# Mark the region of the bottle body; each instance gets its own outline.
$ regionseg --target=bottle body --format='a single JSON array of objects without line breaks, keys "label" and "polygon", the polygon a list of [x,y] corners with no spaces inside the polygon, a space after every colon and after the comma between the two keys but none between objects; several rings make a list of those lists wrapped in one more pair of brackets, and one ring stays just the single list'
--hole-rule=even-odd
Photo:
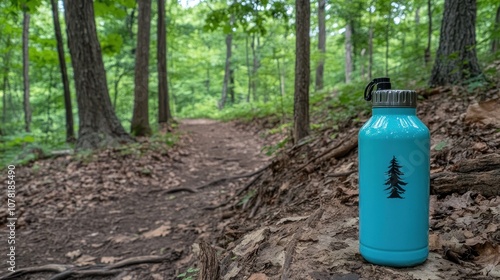
[{"label": "bottle body", "polygon": [[416,265],[425,261],[428,255],[429,202],[430,162],[430,136],[428,128],[416,117],[416,108],[373,108],[373,114],[369,121],[362,127],[359,133],[359,222],[360,253],[368,261],[376,264],[400,267]]}]

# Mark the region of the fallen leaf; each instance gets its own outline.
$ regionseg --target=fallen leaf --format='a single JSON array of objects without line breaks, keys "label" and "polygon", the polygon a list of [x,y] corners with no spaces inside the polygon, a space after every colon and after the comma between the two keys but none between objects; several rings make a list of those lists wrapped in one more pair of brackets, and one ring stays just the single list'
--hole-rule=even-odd
[{"label": "fallen leaf", "polygon": [[234,254],[240,256],[244,256],[251,252],[252,252],[256,249],[257,249],[259,243],[265,239],[265,237],[269,231],[269,227],[263,227],[265,228],[258,229],[244,236],[241,242],[232,250]]},{"label": "fallen leaf", "polygon": [[148,238],[161,237],[168,235],[171,231],[171,227],[169,222],[168,224],[165,224],[156,229],[146,232],[143,234],[142,235],[144,238]]},{"label": "fallen leaf", "polygon": [[80,254],[82,254],[80,249],[77,249],[77,250],[69,252],[65,255],[67,257],[71,259],[77,258],[78,257],[82,255]]},{"label": "fallen leaf", "polygon": [[441,245],[439,240],[439,236],[436,234],[434,233],[429,235],[429,250],[433,251],[441,249]]},{"label": "fallen leaf", "polygon": [[138,238],[136,237],[132,237],[121,234],[119,234],[117,235],[112,237],[107,240],[109,240],[114,243],[128,243],[136,240]]},{"label": "fallen leaf", "polygon": [[262,273],[255,273],[251,275],[248,279],[249,280],[268,280],[269,278],[266,274]]},{"label": "fallen leaf", "polygon": [[96,259],[96,258],[89,255],[83,255],[81,256],[74,262],[78,265],[92,265],[96,263],[94,262]]},{"label": "fallen leaf", "polygon": [[477,245],[473,247],[479,255],[474,261],[481,264],[488,265],[497,266],[500,262],[500,245],[498,244],[493,244],[490,242],[486,242],[483,244],[477,244]]},{"label": "fallen leaf", "polygon": [[475,122],[487,125],[487,124],[491,124],[497,128],[500,128],[500,98],[490,100],[469,105],[466,112],[465,121],[470,122]]},{"label": "fallen leaf", "polygon": [[294,217],[288,217],[280,219],[276,224],[277,225],[284,224],[290,222],[294,222],[304,220],[308,218],[310,216],[296,216]]},{"label": "fallen leaf", "polygon": [[115,262],[120,260],[123,258],[117,257],[101,257],[101,263],[110,264],[115,263]]}]

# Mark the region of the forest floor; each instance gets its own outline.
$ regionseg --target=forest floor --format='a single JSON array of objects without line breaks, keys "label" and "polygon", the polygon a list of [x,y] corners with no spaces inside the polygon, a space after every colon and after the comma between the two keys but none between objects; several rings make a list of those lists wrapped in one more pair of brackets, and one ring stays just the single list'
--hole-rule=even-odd
[{"label": "forest floor", "polygon": [[[97,268],[140,256],[162,256],[166,258],[142,258],[139,262],[158,262],[151,265],[126,265],[103,279],[183,279],[175,277],[185,272],[196,260],[192,253],[192,245],[197,240],[207,238],[218,226],[221,212],[203,209],[221,202],[235,193],[238,180],[214,186],[205,186],[211,181],[231,175],[246,174],[266,165],[268,158],[261,153],[262,145],[257,136],[250,132],[237,129],[229,123],[223,123],[207,120],[182,120],[179,129],[180,139],[174,147],[145,142],[128,147],[105,150],[98,153],[81,156],[68,156],[36,162],[30,166],[16,169],[18,225],[16,233],[16,269],[56,264],[60,266],[48,267],[53,272],[33,273],[15,279],[51,279],[59,270],[61,275],[73,266],[93,266]],[[1,212],[2,240],[6,240],[6,212]],[[0,264],[1,275],[7,271],[7,263],[3,260]],[[2,246],[1,256],[6,256],[6,246]],[[91,275],[88,279],[95,279],[98,275]]]},{"label": "forest floor", "polygon": [[[15,279],[137,279],[194,279],[201,274],[206,279],[303,279],[326,280],[387,279],[500,279],[500,99],[498,87],[487,92],[471,93],[459,86],[423,92],[418,114],[431,130],[431,160],[430,255],[424,264],[410,268],[395,268],[373,265],[363,260],[358,250],[357,132],[369,115],[361,114],[356,118],[316,132],[315,136],[297,146],[284,148],[270,159],[262,154],[263,145],[275,146],[286,134],[263,137],[262,128],[272,127],[272,122],[259,120],[249,124],[222,123],[206,120],[185,120],[180,123],[178,144],[170,148],[157,142],[143,140],[136,145],[104,150],[94,154],[68,156],[36,162],[16,170],[18,225],[16,233],[16,250],[18,273],[30,267],[34,269]],[[6,211],[0,208],[1,234],[5,237]],[[7,266],[2,260],[0,267],[3,276]],[[1,246],[0,256],[6,256],[5,246]],[[246,175],[241,178],[230,178],[236,175]]]}]

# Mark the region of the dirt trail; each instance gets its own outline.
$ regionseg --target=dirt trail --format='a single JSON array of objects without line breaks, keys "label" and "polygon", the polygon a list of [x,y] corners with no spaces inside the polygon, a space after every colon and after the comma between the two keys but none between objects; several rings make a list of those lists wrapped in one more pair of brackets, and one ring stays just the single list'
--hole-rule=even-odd
[{"label": "dirt trail", "polygon": [[[254,171],[266,164],[267,158],[261,154],[261,144],[253,133],[236,129],[233,125],[207,120],[183,120],[180,125],[181,139],[178,146],[164,153],[159,151],[147,151],[138,156],[130,155],[130,151],[105,151],[87,162],[68,157],[45,161],[32,166],[18,169],[18,193],[19,207],[24,209],[17,232],[17,269],[50,264],[91,265],[117,262],[134,256],[157,255],[167,255],[167,261],[159,264],[138,265],[126,267],[120,277],[112,276],[97,279],[175,279],[178,274],[182,273],[196,261],[192,252],[192,245],[197,239],[204,238],[216,230],[221,214],[217,211],[207,211],[204,207],[218,204],[234,194],[245,180],[228,182],[206,188],[194,193],[182,191],[172,193],[168,190],[187,188],[195,189],[215,179]],[[17,279],[48,279],[55,273],[37,273]],[[6,266],[4,261],[0,264],[0,276],[5,274]],[[4,217],[0,216],[1,229],[4,236]],[[4,245],[0,255],[5,256]]]}]

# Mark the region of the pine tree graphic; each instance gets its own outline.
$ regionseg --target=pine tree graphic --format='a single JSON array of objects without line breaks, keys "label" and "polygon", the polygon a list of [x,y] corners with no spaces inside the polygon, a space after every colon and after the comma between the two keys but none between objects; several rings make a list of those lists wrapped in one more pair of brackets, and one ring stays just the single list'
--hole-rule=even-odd
[{"label": "pine tree graphic", "polygon": [[407,183],[403,181],[400,177],[400,176],[404,175],[400,170],[401,166],[398,162],[395,156],[392,157],[394,158],[390,161],[389,170],[385,173],[388,177],[384,185],[388,185],[388,186],[385,190],[389,190],[390,194],[387,198],[398,198],[402,199],[404,198],[400,196],[406,191],[401,187],[407,185]]}]

